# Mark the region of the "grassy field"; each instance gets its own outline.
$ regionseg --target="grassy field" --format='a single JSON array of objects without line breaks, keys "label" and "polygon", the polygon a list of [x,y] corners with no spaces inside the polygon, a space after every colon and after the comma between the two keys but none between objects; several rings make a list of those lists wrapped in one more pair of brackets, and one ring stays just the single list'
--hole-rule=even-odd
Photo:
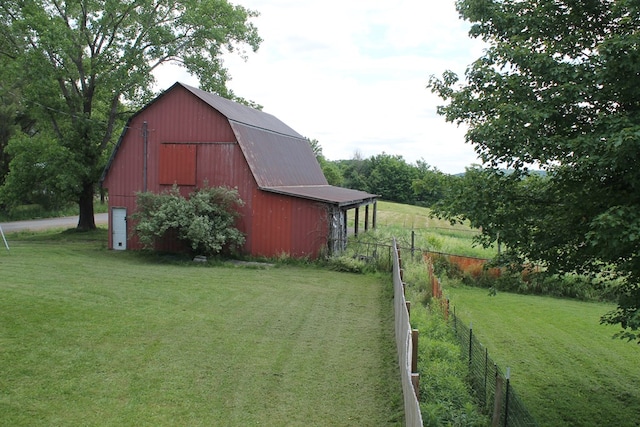
[{"label": "grassy field", "polygon": [[142,426],[183,425],[196,426],[301,425],[363,426],[402,425],[401,387],[394,353],[392,293],[387,277],[338,273],[310,266],[244,267],[222,264],[205,266],[106,250],[106,230],[88,234],[62,233],[8,235],[12,251],[0,252],[0,426]]},{"label": "grassy field", "polygon": [[471,229],[467,224],[450,224],[449,222],[430,217],[429,209],[413,206],[381,201],[378,205],[377,212],[377,226],[380,233],[387,235],[392,235],[397,238],[400,246],[411,247],[411,231],[414,231],[414,247],[425,250],[484,258],[490,258],[496,255],[497,249],[472,246],[472,238],[478,234],[478,230]]},{"label": "grassy field", "polygon": [[616,326],[598,324],[600,316],[611,309],[612,305],[546,297],[528,296],[500,292],[491,297],[486,289],[463,287],[447,287],[446,291],[457,314],[467,325],[472,321],[474,334],[488,349],[491,356],[503,369],[510,366],[512,382],[525,404],[542,426],[637,426],[640,420],[640,345],[611,338],[617,330]]}]

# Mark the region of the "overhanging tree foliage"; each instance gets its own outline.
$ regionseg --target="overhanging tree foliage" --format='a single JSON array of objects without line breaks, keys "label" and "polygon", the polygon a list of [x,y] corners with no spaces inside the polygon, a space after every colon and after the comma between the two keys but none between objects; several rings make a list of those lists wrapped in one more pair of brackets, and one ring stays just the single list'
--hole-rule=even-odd
[{"label": "overhanging tree foliage", "polygon": [[178,62],[198,78],[203,89],[228,97],[234,96],[226,87],[228,76],[220,57],[226,52],[238,50],[243,56],[245,47],[256,50],[260,42],[256,29],[248,20],[257,13],[224,0],[71,0],[5,0],[0,3],[0,56],[3,62],[11,62],[13,70],[28,82],[19,95],[38,112],[39,128],[54,135],[56,142],[66,149],[65,167],[59,172],[68,177],[69,187],[79,204],[79,229],[94,229],[93,197],[105,159],[105,151],[113,139],[121,114],[120,107],[122,102],[140,105],[150,99],[154,78],[152,71],[166,62]]},{"label": "overhanging tree foliage", "polygon": [[[468,125],[467,141],[473,145],[487,168],[482,177],[491,191],[498,194],[517,194],[517,197],[499,197],[497,202],[482,189],[467,194],[467,212],[459,212],[469,219],[492,211],[492,217],[482,220],[501,224],[500,238],[519,259],[542,262],[551,271],[597,274],[605,266],[614,268],[618,276],[626,277],[626,284],[619,289],[619,308],[602,319],[623,326],[622,338],[640,339],[640,170],[637,166],[640,154],[640,4],[634,0],[461,0],[456,3],[461,17],[473,23],[469,34],[488,43],[484,55],[468,67],[463,84],[452,71],[430,80],[429,87],[448,103],[438,110],[449,121]],[[522,191],[521,180],[528,175],[528,166],[533,164],[548,171],[548,179]],[[495,228],[484,228],[486,241],[496,240]],[[506,176],[498,168],[512,168],[514,173]]]}]

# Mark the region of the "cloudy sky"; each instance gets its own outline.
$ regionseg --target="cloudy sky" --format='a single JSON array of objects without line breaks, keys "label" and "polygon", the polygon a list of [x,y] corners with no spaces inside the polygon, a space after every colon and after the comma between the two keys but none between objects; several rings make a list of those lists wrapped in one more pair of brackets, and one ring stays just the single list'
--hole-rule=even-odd
[{"label": "cloudy sky", "polygon": [[[262,105],[264,111],[274,115],[306,137],[318,140],[328,160],[351,159],[356,152],[365,157],[382,153],[400,155],[410,163],[423,159],[430,165],[448,173],[463,172],[465,167],[478,162],[472,147],[464,143],[464,130],[436,115],[436,107],[443,103],[425,87],[431,74],[439,76],[448,68],[462,76],[467,66],[482,54],[482,43],[467,36],[469,24],[459,19],[452,0],[233,0],[261,14],[253,20],[263,41],[258,52],[249,54],[246,63],[234,55],[224,60],[232,78],[229,85],[237,95]],[[159,78],[159,86],[164,89],[175,83],[176,73]],[[184,75],[180,80],[189,84],[198,84]]]}]

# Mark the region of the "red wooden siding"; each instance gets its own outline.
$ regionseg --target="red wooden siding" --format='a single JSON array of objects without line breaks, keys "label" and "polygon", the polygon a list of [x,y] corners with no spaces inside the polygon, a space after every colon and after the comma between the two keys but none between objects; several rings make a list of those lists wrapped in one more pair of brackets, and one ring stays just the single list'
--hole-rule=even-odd
[{"label": "red wooden siding", "polygon": [[[239,151],[233,132],[226,118],[206,104],[181,88],[177,88],[165,97],[159,99],[143,110],[130,121],[103,185],[108,190],[110,207],[117,206],[126,208],[129,217],[136,211],[136,193],[144,190],[144,162],[145,138],[143,131],[145,121],[147,129],[146,143],[147,147],[147,161],[146,178],[148,191],[160,192],[171,187],[173,180],[169,181],[161,166],[161,151],[163,146],[174,146],[193,147],[193,159],[192,166],[182,165],[184,169],[190,170],[195,178],[195,185],[183,186],[180,192],[186,195],[207,178],[209,185],[227,185],[231,187],[238,185],[234,180],[225,179],[219,184],[214,180],[205,163],[199,162],[201,151],[206,158],[206,146],[215,145],[206,143],[219,141],[231,144],[234,148],[230,149],[236,165],[240,163],[234,151]],[[135,249],[142,248],[133,233],[134,222],[130,219],[127,224],[128,248]],[[235,179],[246,181],[246,173],[235,171]],[[223,164],[230,158],[221,153],[217,164]],[[252,187],[250,192],[240,195],[243,199],[251,195]],[[162,186],[161,179],[168,183]],[[188,182],[194,180],[190,176]],[[111,236],[109,246],[112,247]]]},{"label": "red wooden siding", "polygon": [[252,232],[254,237],[248,249],[254,254],[270,257],[278,256],[284,253],[296,257],[316,257],[322,249],[326,247],[328,231],[327,213],[323,205],[292,197],[267,193],[256,189],[253,198],[252,216],[253,220]]},{"label": "red wooden siding", "polygon": [[176,144],[164,143],[160,145],[159,160],[159,184],[164,185],[171,185],[175,184],[192,186],[196,185],[196,144]]},{"label": "red wooden siding", "polygon": [[198,147],[196,167],[198,177],[198,181],[205,181],[218,186],[238,187],[239,191],[243,193],[250,192],[255,186],[254,180],[237,143],[211,143],[209,144],[199,144]]},{"label": "red wooden siding", "polygon": [[290,225],[292,220],[291,215],[291,198],[285,199],[270,199],[261,197],[257,199],[261,202],[253,205],[253,234],[254,238],[253,249],[256,253],[269,256],[275,256],[284,253],[291,253],[290,245],[291,235]]},{"label": "red wooden siding", "polygon": [[144,190],[144,152],[145,138],[143,134],[144,123],[147,122],[147,190],[157,192],[162,190],[159,183],[159,156],[160,144],[169,142],[178,143],[235,142],[235,136],[226,118],[222,115],[184,89],[178,87],[143,110],[130,121],[103,185],[108,190],[110,195],[131,195]]}]

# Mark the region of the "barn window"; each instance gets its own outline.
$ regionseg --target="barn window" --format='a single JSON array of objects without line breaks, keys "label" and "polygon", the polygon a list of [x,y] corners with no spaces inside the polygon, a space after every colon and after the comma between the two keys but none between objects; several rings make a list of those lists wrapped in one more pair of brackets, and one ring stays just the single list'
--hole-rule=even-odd
[{"label": "barn window", "polygon": [[161,185],[192,185],[196,185],[196,144],[191,144],[164,143],[160,145],[159,168],[159,180]]}]

